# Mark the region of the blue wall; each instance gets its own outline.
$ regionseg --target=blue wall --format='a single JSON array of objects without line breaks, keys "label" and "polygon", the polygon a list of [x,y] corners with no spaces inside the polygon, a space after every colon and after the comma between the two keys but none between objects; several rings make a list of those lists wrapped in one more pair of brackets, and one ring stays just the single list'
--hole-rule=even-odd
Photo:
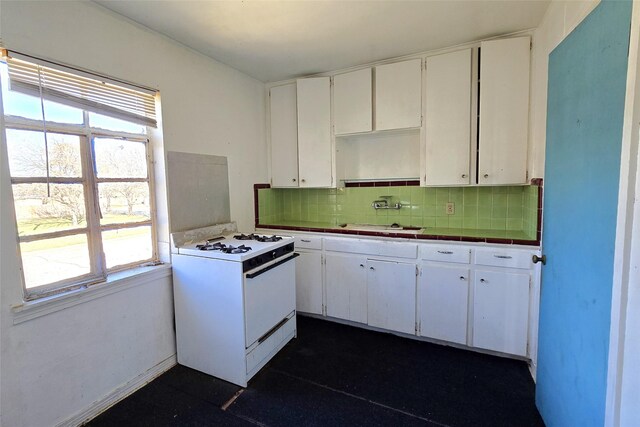
[{"label": "blue wall", "polygon": [[547,140],[545,180],[543,246],[549,262],[544,268],[540,313],[539,351],[536,402],[547,426],[603,426],[604,420],[613,266],[622,131],[631,9],[631,1],[604,1],[550,54],[549,64]]}]

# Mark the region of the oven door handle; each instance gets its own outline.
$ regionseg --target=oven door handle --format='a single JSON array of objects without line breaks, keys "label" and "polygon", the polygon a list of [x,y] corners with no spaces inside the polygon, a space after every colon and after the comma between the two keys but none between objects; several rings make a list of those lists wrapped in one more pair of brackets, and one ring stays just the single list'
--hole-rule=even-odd
[{"label": "oven door handle", "polygon": [[253,273],[246,274],[246,279],[251,279],[256,277],[264,273],[285,263],[299,256],[299,254],[297,253],[293,253],[293,255],[283,260],[277,262],[263,269]]}]

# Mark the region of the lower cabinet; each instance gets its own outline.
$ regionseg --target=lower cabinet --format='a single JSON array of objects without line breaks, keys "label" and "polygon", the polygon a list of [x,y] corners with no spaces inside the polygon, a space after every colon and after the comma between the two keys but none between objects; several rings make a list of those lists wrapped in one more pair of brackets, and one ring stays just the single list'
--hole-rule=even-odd
[{"label": "lower cabinet", "polygon": [[322,253],[319,251],[299,251],[295,251],[300,255],[296,260],[296,309],[301,312],[317,314],[323,314],[322,269]]},{"label": "lower cabinet", "polygon": [[[534,343],[538,335],[530,335],[529,324],[536,325],[537,317],[530,318],[530,312],[537,314],[536,291],[540,268],[531,262],[531,256],[539,251],[496,246],[438,245],[431,243],[422,246],[379,240],[363,241],[354,239],[328,238],[305,235],[296,241],[296,250],[300,255],[296,261],[296,305],[298,311],[369,325],[378,328],[508,354],[533,358],[527,344],[530,338]],[[420,267],[420,275],[416,278],[416,265]]]},{"label": "lower cabinet", "polygon": [[470,270],[468,266],[454,266],[435,264],[423,264],[418,282],[418,296],[419,330],[421,336],[462,344],[467,344],[468,305],[469,293]]},{"label": "lower cabinet", "polygon": [[415,264],[387,261],[367,260],[367,301],[368,325],[390,330],[411,334],[415,334],[416,330],[415,304],[416,300],[416,268]]},{"label": "lower cabinet", "polygon": [[325,254],[325,261],[326,315],[333,317],[361,323],[367,323],[367,272],[366,268],[367,260],[364,256]]},{"label": "lower cabinet", "polygon": [[477,269],[475,272],[473,310],[473,339],[472,346],[522,356],[527,356],[528,321],[529,303],[529,288],[530,276],[529,272],[518,272]]}]

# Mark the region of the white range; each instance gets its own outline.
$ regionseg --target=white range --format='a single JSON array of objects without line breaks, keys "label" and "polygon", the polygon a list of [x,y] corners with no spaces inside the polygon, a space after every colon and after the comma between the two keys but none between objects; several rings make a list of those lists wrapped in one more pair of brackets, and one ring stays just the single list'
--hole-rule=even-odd
[{"label": "white range", "polygon": [[296,333],[295,286],[294,237],[232,233],[222,236],[214,236],[202,241],[177,243],[172,256],[178,363],[206,373],[244,387],[247,383]]}]

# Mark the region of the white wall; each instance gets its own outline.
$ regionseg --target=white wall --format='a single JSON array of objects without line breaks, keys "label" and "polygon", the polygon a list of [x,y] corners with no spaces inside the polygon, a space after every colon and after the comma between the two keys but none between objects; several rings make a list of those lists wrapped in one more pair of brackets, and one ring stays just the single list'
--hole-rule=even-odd
[{"label": "white wall", "polygon": [[548,57],[551,52],[598,4],[600,0],[592,1],[566,1],[552,0],[540,25],[535,31],[533,36],[531,98],[529,139],[529,154],[528,152],[530,178],[544,177],[544,164],[546,136],[547,90],[548,68]]},{"label": "white wall", "polygon": [[640,365],[638,357],[640,353],[640,279],[640,2],[633,5],[627,75],[627,88],[621,154],[620,185],[618,197],[618,215],[612,298],[610,346],[609,350],[607,400],[605,426],[640,426]]},{"label": "white wall", "polygon": [[[227,156],[229,161],[231,214],[243,230],[253,230],[253,183],[266,181],[266,148],[264,130],[264,85],[240,72],[205,57],[88,2],[21,2],[1,1],[0,36],[7,48],[92,70],[159,89],[162,103],[162,121],[165,149]],[[38,318],[14,325],[15,315],[9,306],[21,303],[21,281],[16,250],[16,232],[12,209],[6,157],[1,161],[0,200],[0,274],[0,425],[15,427],[53,426],[85,410],[95,402],[173,356],[175,349],[171,279],[167,277],[133,287]]]}]

